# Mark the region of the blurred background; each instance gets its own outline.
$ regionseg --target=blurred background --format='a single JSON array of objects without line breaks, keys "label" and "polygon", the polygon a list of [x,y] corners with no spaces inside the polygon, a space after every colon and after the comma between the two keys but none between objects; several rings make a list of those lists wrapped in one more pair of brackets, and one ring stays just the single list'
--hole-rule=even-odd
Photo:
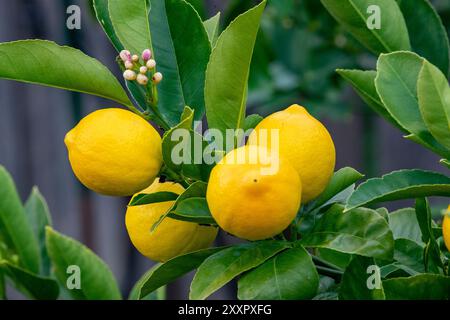
[{"label": "blurred background", "polygon": [[[264,16],[252,64],[249,88],[248,113],[266,115],[295,103],[303,105],[326,124],[335,141],[337,152],[337,168],[352,166],[370,178],[397,169],[418,168],[446,172],[439,164],[437,156],[413,143],[402,138],[401,132],[383,121],[361,101],[347,84],[333,71],[337,68],[374,68],[377,59],[361,47],[337,25],[318,0],[279,0],[270,2]],[[131,245],[125,230],[124,215],[128,200],[100,196],[85,189],[76,179],[71,171],[63,141],[65,135],[82,117],[96,109],[117,106],[99,98],[52,89],[0,80],[0,163],[12,174],[23,201],[27,198],[32,186],[37,185],[47,200],[57,230],[81,241],[105,260],[117,278],[125,295],[134,283],[153,263],[139,255]],[[47,39],[78,48],[101,61],[120,77],[120,71],[115,62],[115,52],[95,18],[88,0],[0,0],[0,42],[32,38]],[[226,26],[233,18],[259,1],[249,0],[188,0],[196,7],[203,19],[222,11],[222,27]],[[185,299],[188,294],[190,275],[167,287],[168,299]],[[66,8],[73,4],[81,6],[81,30],[67,30],[66,25]],[[450,1],[446,0],[431,1],[438,10],[446,27],[450,32]],[[234,299],[234,283],[212,296],[216,299]],[[222,234],[216,244],[221,245],[237,240]],[[389,206],[391,210],[411,204],[405,201]],[[444,204],[438,200],[433,202],[436,213]],[[10,298],[20,298],[16,293],[10,293]]]}]

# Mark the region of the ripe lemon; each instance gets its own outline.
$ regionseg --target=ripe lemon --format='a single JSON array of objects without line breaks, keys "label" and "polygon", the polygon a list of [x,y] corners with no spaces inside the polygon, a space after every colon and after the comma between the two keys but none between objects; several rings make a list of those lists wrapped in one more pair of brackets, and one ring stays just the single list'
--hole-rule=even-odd
[{"label": "ripe lemon", "polygon": [[443,222],[442,227],[444,241],[447,248],[450,251],[450,209],[450,204],[449,206],[446,213],[445,213]]},{"label": "ripe lemon", "polygon": [[[336,157],[334,143],[327,129],[316,119],[309,114],[305,108],[298,105],[293,105],[283,111],[277,112],[269,116],[260,122],[251,134],[249,138],[249,144],[256,144],[270,148],[276,149],[272,140],[270,130],[275,129],[279,129],[279,150],[280,156],[289,160],[300,176],[302,183],[302,202],[307,203],[317,197],[327,186],[334,171]],[[264,137],[261,133],[264,128],[268,131],[267,135],[268,139],[260,139]]]},{"label": "ripe lemon", "polygon": [[[164,262],[176,256],[209,247],[217,236],[218,228],[207,226],[202,226],[194,223],[177,220],[167,217],[163,220],[155,230],[151,232],[153,225],[158,221],[161,216],[167,212],[174,203],[174,201],[166,201],[168,202],[157,203],[139,206],[128,207],[125,220],[127,230],[130,238],[133,244],[140,253],[152,260],[160,262]],[[170,182],[160,183],[157,178],[152,185],[139,193],[152,193],[164,191],[173,192],[179,194],[185,190],[181,185]]]},{"label": "ripe lemon", "polygon": [[115,196],[129,196],[149,186],[158,174],[162,164],[161,138],[157,131],[146,121],[132,112],[116,108],[97,110],[84,118],[66,135],[65,141],[69,154],[69,159],[73,170],[78,179],[87,187],[101,194]]},{"label": "ripe lemon", "polygon": [[268,153],[267,149],[256,146],[244,146],[229,152],[212,170],[207,190],[207,201],[212,215],[221,228],[233,235],[248,240],[259,240],[273,237],[286,229],[296,216],[301,200],[301,181],[295,169],[286,161],[273,154]]}]

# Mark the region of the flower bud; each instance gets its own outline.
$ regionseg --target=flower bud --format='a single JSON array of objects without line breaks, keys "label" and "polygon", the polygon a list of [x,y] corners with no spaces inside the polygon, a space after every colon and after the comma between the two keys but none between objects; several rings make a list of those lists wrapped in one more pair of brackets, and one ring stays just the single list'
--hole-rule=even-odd
[{"label": "flower bud", "polygon": [[158,72],[154,74],[152,80],[155,84],[157,84],[161,82],[163,78],[163,75],[159,72]]},{"label": "flower bud", "polygon": [[148,69],[154,69],[156,66],[156,61],[153,59],[151,59],[147,61],[146,65]]},{"label": "flower bud", "polygon": [[122,50],[119,55],[120,55],[120,57],[123,62],[130,61],[131,59],[131,55],[130,51],[126,50]]},{"label": "flower bud", "polygon": [[150,49],[147,49],[143,51],[142,55],[142,59],[145,61],[147,61],[151,59],[152,55],[152,53]]},{"label": "flower bud", "polygon": [[142,74],[146,74],[148,70],[148,68],[144,66],[142,66],[141,68],[140,66],[139,72]]},{"label": "flower bud", "polygon": [[133,62],[129,61],[125,61],[125,62],[124,64],[126,69],[133,69],[134,65]]},{"label": "flower bud", "polygon": [[137,82],[141,85],[146,85],[148,82],[148,77],[142,74],[138,74],[140,75],[137,75]]},{"label": "flower bud", "polygon": [[123,74],[123,76],[126,80],[131,81],[136,80],[137,75],[136,74],[134,71],[130,70],[126,70]]},{"label": "flower bud", "polygon": [[133,63],[134,62],[138,62],[139,60],[139,56],[137,55],[133,55],[132,58]]}]

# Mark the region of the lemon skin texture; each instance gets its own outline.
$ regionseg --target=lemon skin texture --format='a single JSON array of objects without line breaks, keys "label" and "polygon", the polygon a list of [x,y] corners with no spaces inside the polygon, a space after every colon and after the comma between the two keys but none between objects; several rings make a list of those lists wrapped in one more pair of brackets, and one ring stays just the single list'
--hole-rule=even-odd
[{"label": "lemon skin texture", "polygon": [[446,213],[445,213],[443,222],[442,227],[444,241],[447,248],[447,250],[449,250],[450,251],[450,209],[450,204],[449,206]]},{"label": "lemon skin texture", "polygon": [[279,150],[280,156],[289,160],[300,176],[302,183],[302,202],[307,203],[314,199],[323,192],[334,172],[336,157],[335,147],[332,139],[329,133],[322,123],[310,115],[304,107],[297,105],[293,105],[282,111],[277,112],[263,119],[256,127],[249,137],[249,144],[256,144],[270,148],[273,148],[273,143],[270,139],[271,135],[269,131],[268,135],[269,139],[258,139],[261,129],[269,130],[274,129],[279,129]]},{"label": "lemon skin texture", "polygon": [[[251,156],[259,153],[262,148],[257,146],[244,146],[229,152],[212,170],[207,190],[207,202],[213,217],[221,228],[227,232],[242,239],[253,240],[267,239],[280,233],[287,228],[296,216],[301,202],[301,181],[296,171],[288,162],[280,159],[275,155],[270,155],[270,161],[249,161]],[[261,168],[267,168],[266,162],[272,164],[278,161],[278,170],[269,173],[265,172]],[[243,157],[244,161],[235,160]]]},{"label": "lemon skin texture", "polygon": [[83,118],[73,130],[66,134],[65,141],[68,151],[70,164],[76,177],[88,188],[100,194],[112,196],[129,196],[147,187],[152,183],[159,172],[162,165],[161,137],[155,129],[146,121],[132,112],[116,108],[98,110]]},{"label": "lemon skin texture", "polygon": [[[152,260],[160,262],[165,262],[170,259],[179,255],[209,247],[214,241],[219,230],[215,227],[207,226],[201,226],[195,223],[182,221],[166,217],[152,233],[151,231],[152,227],[159,219],[163,215],[169,210],[175,201],[166,201],[168,202],[157,203],[139,206],[128,207],[125,218],[126,227],[131,241],[138,251],[146,257]],[[152,185],[139,193],[152,193],[166,191],[181,194],[185,189],[179,184],[168,182],[160,183],[157,178]]]}]

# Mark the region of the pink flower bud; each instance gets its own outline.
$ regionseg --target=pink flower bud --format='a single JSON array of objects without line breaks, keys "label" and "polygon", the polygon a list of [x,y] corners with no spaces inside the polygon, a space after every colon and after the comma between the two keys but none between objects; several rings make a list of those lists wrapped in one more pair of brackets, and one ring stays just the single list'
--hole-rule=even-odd
[{"label": "pink flower bud", "polygon": [[146,65],[148,69],[154,69],[156,66],[156,61],[152,59],[151,59],[147,61]]},{"label": "pink flower bud", "polygon": [[142,59],[145,61],[149,61],[147,60],[151,59],[152,55],[152,53],[150,49],[145,49],[147,50],[144,50],[142,54]]},{"label": "pink flower bud", "polygon": [[163,78],[163,75],[159,72],[158,72],[154,74],[152,80],[155,84],[157,84],[161,82]]},{"label": "pink flower bud", "polygon": [[148,68],[144,66],[142,66],[141,68],[140,66],[139,72],[142,74],[146,74],[148,70]]},{"label": "pink flower bud", "polygon": [[132,58],[133,63],[134,62],[138,62],[139,60],[139,56],[137,55],[133,55]]},{"label": "pink flower bud", "polygon": [[131,60],[131,53],[127,50],[122,50],[120,53],[120,57],[123,62],[125,62]]},{"label": "pink flower bud", "polygon": [[136,80],[137,75],[136,74],[134,71],[130,70],[126,70],[123,74],[123,76],[126,80],[131,81]]},{"label": "pink flower bud", "polygon": [[140,75],[137,75],[137,82],[141,85],[147,85],[149,79],[148,78],[148,77],[142,74],[138,74]]},{"label": "pink flower bud", "polygon": [[133,62],[129,61],[125,61],[124,66],[125,64],[125,68],[131,70],[129,69],[133,69],[134,65]]}]

